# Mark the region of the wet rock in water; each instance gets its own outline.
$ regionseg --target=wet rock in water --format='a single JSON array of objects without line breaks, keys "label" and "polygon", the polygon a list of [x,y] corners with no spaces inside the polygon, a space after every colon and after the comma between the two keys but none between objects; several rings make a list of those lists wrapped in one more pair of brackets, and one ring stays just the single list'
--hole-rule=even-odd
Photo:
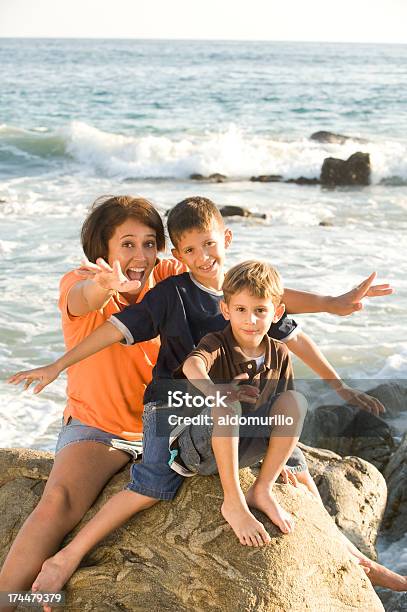
[{"label": "wet rock in water", "polygon": [[316,483],[326,509],[334,519],[336,524],[345,535],[365,554],[372,559],[377,559],[375,546],[377,535],[384,512],[387,494],[386,482],[381,473],[371,464],[358,457],[342,457],[330,451],[311,447],[300,444],[308,463],[309,469]]},{"label": "wet rock in water", "polygon": [[295,179],[289,179],[284,182],[287,183],[302,185],[316,185],[320,183],[319,179],[317,178],[312,178],[302,177],[302,176]]},{"label": "wet rock in water", "polygon": [[252,176],[250,179],[251,182],[279,182],[283,179],[281,175],[260,175],[258,176]]},{"label": "wet rock in water", "polygon": [[386,383],[388,382],[380,384],[366,393],[378,399],[385,406],[386,411],[382,416],[384,419],[398,417],[402,412],[407,411],[407,389],[396,383]]},{"label": "wet rock in water", "polygon": [[323,143],[342,144],[349,140],[352,140],[356,142],[363,143],[369,142],[366,139],[348,136],[343,135],[334,133],[327,131],[322,131],[314,132],[310,137],[310,139]]},{"label": "wet rock in water", "polygon": [[305,443],[315,447],[328,449],[342,456],[354,455],[370,462],[383,472],[392,454],[396,448],[389,425],[381,418],[350,405],[332,405],[319,407],[307,415],[301,439]]},{"label": "wet rock in water", "polygon": [[[275,494],[280,503],[297,519],[293,534],[284,535],[259,512],[254,513],[264,523],[271,536],[271,544],[262,548],[251,548],[241,545],[219,511],[223,496],[218,476],[187,478],[174,501],[160,503],[130,520],[127,524],[110,535],[89,554],[66,586],[67,602],[65,612],[101,610],[163,610],[185,612],[291,612],[307,610],[348,610],[363,612],[383,612],[383,607],[363,570],[353,561],[338,536],[337,528],[328,513],[303,489],[284,485],[275,485]],[[0,563],[18,530],[39,499],[52,464],[51,454],[35,451],[6,449],[0,451],[0,510],[2,518],[0,530]],[[74,535],[113,494],[121,490],[128,480],[128,467],[113,477],[86,516],[74,531]],[[241,486],[245,492],[254,481],[252,470],[240,470]]]},{"label": "wet rock in water", "polygon": [[386,612],[405,612],[407,609],[407,592],[395,592],[385,589],[378,589],[378,595],[382,602],[385,608]]},{"label": "wet rock in water", "polygon": [[319,222],[319,226],[326,227],[333,227],[334,225],[334,223],[330,221],[324,220]]},{"label": "wet rock in water", "polygon": [[325,158],[321,169],[320,180],[321,184],[327,186],[334,186],[369,185],[370,181],[370,157],[368,153],[357,152],[352,155],[346,160],[331,157]]},{"label": "wet rock in water", "polygon": [[252,218],[267,219],[268,215],[265,213],[258,213],[250,210],[244,207],[232,205],[221,206],[219,209],[223,217],[231,217],[236,216],[241,217]]},{"label": "wet rock in water", "polygon": [[392,456],[385,470],[384,475],[386,479],[388,488],[388,498],[383,527],[383,531],[385,536],[395,540],[404,536],[407,532],[407,434],[405,434],[403,439],[396,451]]},{"label": "wet rock in water", "polygon": [[218,173],[214,173],[208,176],[205,176],[201,174],[197,173],[193,173],[188,177],[192,180],[209,182],[220,183],[221,183],[226,181],[228,177],[225,175]]}]

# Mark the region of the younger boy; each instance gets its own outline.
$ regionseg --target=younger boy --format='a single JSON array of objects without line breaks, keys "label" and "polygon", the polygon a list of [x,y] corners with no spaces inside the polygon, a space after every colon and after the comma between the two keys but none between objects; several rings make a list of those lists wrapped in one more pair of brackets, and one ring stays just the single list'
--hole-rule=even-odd
[{"label": "younger boy", "polygon": [[[173,433],[171,448],[175,446],[173,468],[186,476],[185,468],[192,473],[203,474],[219,473],[224,493],[224,499],[221,509],[222,515],[232,527],[241,543],[255,546],[267,543],[270,538],[264,527],[249,510],[249,505],[263,511],[285,534],[293,530],[293,519],[275,500],[272,488],[298,441],[306,409],[305,398],[293,390],[293,376],[289,352],[285,344],[270,338],[267,333],[272,323],[276,323],[285,311],[281,301],[283,290],[280,276],[269,264],[256,261],[247,261],[234,267],[226,274],[223,286],[224,301],[219,302],[222,314],[231,323],[222,331],[206,335],[186,360],[181,369],[188,379],[207,397],[214,397],[219,385],[214,383],[229,382],[239,377],[249,379],[249,383],[258,386],[257,398],[250,394],[246,399],[252,406],[244,403],[237,415],[242,423],[252,422],[248,427],[227,427],[233,412],[221,408],[204,408],[202,418],[197,425],[181,426]],[[263,459],[258,478],[245,497],[240,487],[238,469],[256,463]],[[238,387],[229,394],[229,399],[243,400],[247,393],[245,387]]]}]

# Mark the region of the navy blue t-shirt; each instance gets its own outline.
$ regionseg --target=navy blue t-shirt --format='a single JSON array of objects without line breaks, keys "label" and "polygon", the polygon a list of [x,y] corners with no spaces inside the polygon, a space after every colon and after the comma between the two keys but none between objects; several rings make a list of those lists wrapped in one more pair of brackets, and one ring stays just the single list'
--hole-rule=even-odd
[{"label": "navy blue t-shirt", "polygon": [[[203,286],[190,276],[189,272],[164,279],[148,292],[141,302],[127,307],[121,312],[111,316],[109,320],[123,333],[126,344],[130,345],[160,336],[161,345],[156,365],[153,370],[153,379],[145,391],[144,403],[166,400],[168,387],[165,383],[173,379],[173,373],[185,360],[189,354],[206,334],[223,330],[227,323],[220,311],[219,303],[222,297],[222,291],[217,291]],[[270,327],[269,334],[274,339],[285,341],[297,333],[297,323],[284,315],[280,321]]]}]

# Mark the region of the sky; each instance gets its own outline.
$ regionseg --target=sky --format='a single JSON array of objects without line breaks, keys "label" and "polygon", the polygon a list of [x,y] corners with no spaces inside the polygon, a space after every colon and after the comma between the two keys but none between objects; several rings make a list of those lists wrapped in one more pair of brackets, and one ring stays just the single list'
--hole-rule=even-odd
[{"label": "sky", "polygon": [[328,0],[119,0],[0,0],[0,37],[55,37],[197,39],[354,42],[407,43],[407,0],[342,0],[338,2]]}]

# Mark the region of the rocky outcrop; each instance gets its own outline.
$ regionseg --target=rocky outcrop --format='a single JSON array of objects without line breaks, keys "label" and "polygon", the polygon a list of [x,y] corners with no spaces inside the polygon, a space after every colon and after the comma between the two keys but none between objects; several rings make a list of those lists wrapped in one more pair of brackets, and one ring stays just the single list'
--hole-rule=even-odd
[{"label": "rocky outcrop", "polygon": [[319,178],[310,178],[301,176],[297,178],[293,178],[289,179],[283,181],[282,175],[276,175],[272,174],[270,175],[266,175],[252,176],[250,179],[251,182],[259,182],[266,183],[271,182],[273,183],[278,182],[282,182],[290,184],[307,185],[315,185],[319,184]]},{"label": "rocky outcrop", "polygon": [[280,182],[282,179],[282,175],[270,174],[272,175],[264,175],[252,176],[250,179],[251,182],[263,182],[261,183],[268,182]]},{"label": "rocky outcrop", "polygon": [[379,596],[385,608],[386,612],[405,612],[407,609],[407,592],[394,592],[384,589],[379,589]]},{"label": "rocky outcrop", "polygon": [[357,152],[352,155],[346,160],[331,157],[324,159],[320,176],[320,184],[327,186],[336,186],[369,185],[370,181],[370,157],[368,153]]},{"label": "rocky outcrop", "polygon": [[386,382],[378,385],[368,391],[368,394],[378,399],[385,406],[386,411],[383,415],[384,419],[394,418],[399,416],[402,412],[407,411],[407,388],[395,383]]},{"label": "rocky outcrop", "polygon": [[332,406],[320,406],[308,415],[305,423],[301,440],[314,447],[323,448],[330,450],[342,456],[356,456],[362,458],[376,466],[382,472],[390,459],[391,454],[396,450],[396,445],[393,439],[390,426],[381,418],[352,406],[348,405],[334,405]]},{"label": "rocky outcrop", "polygon": [[214,173],[208,176],[204,176],[204,175],[198,173],[194,173],[188,177],[192,180],[200,181],[217,183],[221,183],[226,181],[228,177],[227,176],[220,173]]},{"label": "rocky outcrop", "polygon": [[265,213],[258,213],[244,207],[239,206],[235,205],[227,205],[220,207],[220,210],[222,217],[227,217],[236,216],[250,218],[267,219],[268,215]]},{"label": "rocky outcrop", "polygon": [[366,143],[368,140],[361,138],[357,138],[334,133],[327,131],[322,131],[314,132],[310,137],[310,139],[323,143],[342,144],[349,140],[352,140],[356,142],[362,143]]},{"label": "rocky outcrop", "polygon": [[[363,571],[350,558],[338,536],[336,526],[324,509],[304,490],[282,485],[276,485],[276,497],[296,518],[295,533],[284,536],[259,513],[258,517],[265,522],[272,539],[270,545],[256,549],[241,546],[219,512],[221,489],[218,476],[187,479],[173,503],[163,502],[134,518],[102,542],[86,559],[67,585],[67,612],[97,610],[204,612],[302,612],[307,610],[376,612],[384,609]],[[51,465],[51,455],[33,451],[3,450],[0,454],[0,473],[2,477],[0,493],[0,511],[2,515],[0,546],[2,560],[23,521],[39,499]],[[110,496],[122,488],[128,477],[126,468],[112,479],[77,529],[81,527]],[[241,470],[241,481],[244,491],[254,480],[251,469]]]},{"label": "rocky outcrop", "polygon": [[389,493],[383,528],[384,534],[388,537],[395,540],[404,536],[407,532],[407,435],[406,433],[400,445],[392,456],[388,464],[384,473],[387,482]]},{"label": "rocky outcrop", "polygon": [[377,559],[375,546],[377,535],[385,509],[387,494],[385,479],[373,465],[357,457],[341,457],[331,451],[313,448],[300,444],[306,457],[310,472],[316,483],[325,507],[343,533],[365,554],[372,559]]},{"label": "rocky outcrop", "polygon": [[285,182],[289,184],[308,185],[317,185],[321,182],[316,178],[309,178],[301,176],[300,177],[293,179],[289,179],[285,181]]}]

